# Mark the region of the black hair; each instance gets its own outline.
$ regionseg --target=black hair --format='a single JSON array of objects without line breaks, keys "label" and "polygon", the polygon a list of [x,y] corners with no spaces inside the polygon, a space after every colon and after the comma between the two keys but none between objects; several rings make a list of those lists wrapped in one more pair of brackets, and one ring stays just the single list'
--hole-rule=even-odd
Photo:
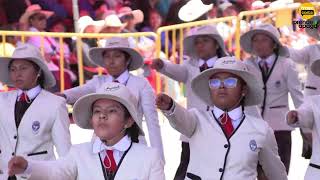
[{"label": "black hair", "polygon": [[[126,129],[126,134],[130,137],[132,142],[139,143],[139,137],[138,139],[139,135],[140,129],[136,122],[134,122],[132,126]],[[129,118],[133,118],[127,108],[122,104],[120,105],[123,107],[124,111],[124,117],[127,121]]]},{"label": "black hair", "polygon": [[[44,88],[45,79],[44,74],[40,68],[37,64],[31,61],[27,61],[30,62],[36,71],[36,73],[37,71],[40,75],[37,80],[37,84],[40,85],[41,88]],[[11,60],[10,61],[8,65],[8,69],[10,72],[10,69],[12,65],[12,64],[15,60],[13,59]]]}]

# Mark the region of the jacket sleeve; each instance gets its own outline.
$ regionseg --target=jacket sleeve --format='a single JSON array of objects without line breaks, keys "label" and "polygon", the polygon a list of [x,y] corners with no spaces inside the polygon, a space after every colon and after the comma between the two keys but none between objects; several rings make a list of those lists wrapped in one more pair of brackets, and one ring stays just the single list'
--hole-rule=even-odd
[{"label": "jacket sleeve", "polygon": [[186,82],[188,78],[188,71],[184,64],[174,64],[169,61],[165,60],[163,60],[164,64],[164,66],[159,72],[169,77],[174,80],[181,82]]},{"label": "jacket sleeve", "polygon": [[68,115],[66,104],[65,100],[62,100],[57,109],[55,114],[55,118],[51,132],[52,136],[53,142],[60,157],[65,155],[68,153],[71,146],[71,140],[69,128],[70,124],[70,121]]},{"label": "jacket sleeve", "polygon": [[151,147],[155,147],[159,152],[159,153],[164,161],[164,156],[162,140],[158,116],[155,104],[155,95],[153,90],[149,83],[145,80],[145,81],[143,89],[139,92],[140,94],[141,102],[140,102],[142,107],[143,113],[145,117],[148,130]]},{"label": "jacket sleeve", "polygon": [[64,91],[63,93],[66,95],[67,103],[69,104],[73,104],[81,97],[88,94],[93,93],[96,91],[96,86],[99,82],[98,76],[94,76],[93,78],[86,83],[84,85],[75,87]]},{"label": "jacket sleeve", "polygon": [[312,105],[312,99],[309,97],[307,97],[302,105],[297,109],[298,115],[298,120],[297,122],[293,124],[289,124],[290,126],[295,127],[299,127],[311,129],[313,128],[314,120],[313,110]]},{"label": "jacket sleeve", "polygon": [[303,100],[302,85],[298,77],[298,72],[296,68],[296,66],[291,60],[289,61],[288,62],[288,66],[289,64],[287,75],[287,86],[293,101],[295,108],[297,108],[302,104]]},{"label": "jacket sleeve", "polygon": [[268,128],[265,139],[264,145],[260,151],[259,154],[259,162],[262,166],[262,168],[264,172],[268,179],[281,180],[287,180],[287,175],[285,167],[281,161],[280,157],[278,154],[278,149],[276,140],[274,134],[273,130],[269,126]]},{"label": "jacket sleeve", "polygon": [[149,177],[148,179],[153,180],[165,180],[164,168],[164,164],[159,155],[156,151],[153,151],[153,154],[152,161]]},{"label": "jacket sleeve", "polygon": [[172,113],[164,113],[164,114],[169,121],[169,122],[171,126],[182,134],[189,138],[193,135],[196,129],[198,120],[195,113],[196,110],[194,109],[187,110],[178,104],[174,102],[174,106],[175,106]]},{"label": "jacket sleeve", "polygon": [[291,48],[289,48],[290,57],[295,63],[302,64],[309,64],[309,60],[308,51],[307,47],[304,48],[300,50],[295,49]]}]

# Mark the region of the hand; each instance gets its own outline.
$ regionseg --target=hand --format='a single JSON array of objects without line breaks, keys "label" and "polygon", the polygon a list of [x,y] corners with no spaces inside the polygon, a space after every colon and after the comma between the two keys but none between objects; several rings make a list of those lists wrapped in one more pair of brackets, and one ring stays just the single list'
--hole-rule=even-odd
[{"label": "hand", "polygon": [[160,59],[159,58],[157,59],[152,60],[151,68],[154,69],[158,70],[157,71],[162,69],[164,65],[164,62]]},{"label": "hand", "polygon": [[26,170],[28,166],[28,161],[23,158],[24,157],[19,156],[15,156],[9,161],[8,166],[8,172],[9,176],[14,176],[12,175],[24,173],[25,169]]},{"label": "hand", "polygon": [[171,97],[165,94],[160,94],[158,95],[157,95],[156,99],[156,103],[157,107],[161,110],[169,110],[173,104],[173,101]]},{"label": "hand", "polygon": [[56,95],[62,97],[66,99],[67,98],[65,94],[59,92],[55,92],[57,93],[53,93]]},{"label": "hand", "polygon": [[294,110],[293,111],[289,111],[287,114],[287,123],[289,124],[293,124],[297,122],[298,120],[298,112]]}]

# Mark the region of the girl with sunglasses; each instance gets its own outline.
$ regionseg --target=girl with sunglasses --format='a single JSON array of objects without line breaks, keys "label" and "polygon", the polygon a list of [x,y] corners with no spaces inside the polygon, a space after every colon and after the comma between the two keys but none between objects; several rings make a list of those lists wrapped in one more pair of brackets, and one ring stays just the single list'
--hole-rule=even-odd
[{"label": "girl with sunglasses", "polygon": [[187,110],[178,104],[174,102],[172,98],[164,94],[159,94],[156,100],[158,108],[162,110],[173,128],[189,138],[190,150],[190,161],[187,172],[187,179],[222,179],[229,180],[233,179],[242,180],[255,180],[257,177],[257,165],[259,161],[264,171],[269,179],[286,180],[287,178],[285,168],[279,157],[277,149],[277,144],[271,127],[264,121],[260,118],[255,117],[248,114],[244,111],[244,107],[255,105],[261,102],[263,95],[262,85],[250,71],[251,67],[238,60],[233,57],[225,57],[217,60],[214,67],[201,73],[192,80],[191,85],[193,91],[199,98],[202,101],[210,107],[209,111],[194,108]]}]

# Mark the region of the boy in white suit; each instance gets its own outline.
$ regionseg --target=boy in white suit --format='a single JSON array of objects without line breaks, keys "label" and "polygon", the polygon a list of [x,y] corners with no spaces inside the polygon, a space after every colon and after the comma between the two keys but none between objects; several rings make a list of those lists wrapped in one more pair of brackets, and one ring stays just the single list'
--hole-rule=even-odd
[{"label": "boy in white suit", "polygon": [[[91,48],[89,52],[89,56],[93,62],[102,67],[106,68],[109,75],[95,76],[84,85],[69,89],[63,92],[63,96],[67,99],[67,103],[72,104],[78,99],[86,94],[93,93],[102,86],[105,82],[117,82],[123,84],[129,88],[138,101],[138,115],[141,119],[144,115],[146,122],[151,146],[157,148],[163,160],[164,160],[163,147],[161,134],[157,111],[155,105],[155,94],[149,82],[145,78],[133,75],[129,72],[140,68],[143,64],[143,58],[135,49],[131,47],[127,38],[114,37],[106,40],[106,43],[104,47]],[[141,142],[146,143],[146,142],[143,136]]]},{"label": "boy in white suit", "polygon": [[139,135],[144,135],[143,131],[140,125],[141,121],[137,113],[137,100],[127,87],[119,83],[106,83],[94,93],[85,96],[81,98],[75,103],[73,114],[77,125],[82,128],[87,129],[93,129],[97,137],[90,142],[72,146],[70,151],[65,157],[58,160],[49,162],[33,161],[26,160],[22,157],[15,157],[10,160],[9,165],[9,174],[22,174],[33,180],[61,180],[96,180],[100,179],[117,180],[142,179],[149,180],[164,180],[163,163],[156,149],[150,148],[143,144],[139,144]]},{"label": "boy in white suit", "polygon": [[303,102],[303,95],[301,89],[301,84],[298,78],[298,73],[295,65],[291,59],[287,58],[288,54],[288,49],[279,42],[280,35],[277,29],[270,24],[262,24],[243,34],[240,39],[240,42],[242,49],[253,56],[245,60],[246,63],[254,67],[253,71],[258,72],[255,74],[258,78],[258,79],[263,85],[264,92],[263,96],[263,100],[260,106],[263,119],[273,128],[278,145],[279,153],[280,157],[286,168],[287,172],[289,171],[291,152],[291,132],[293,129],[284,122],[283,118],[285,114],[289,109],[288,93],[290,93],[296,108]]},{"label": "boy in white suit", "polygon": [[[319,154],[320,148],[319,150],[320,145],[319,143],[320,138],[319,134],[320,130],[320,113],[319,109],[320,105],[320,95],[316,95],[312,96],[306,97],[304,103],[296,110],[290,111],[287,113],[286,120],[288,124],[293,127],[307,128],[312,130],[312,153],[309,166],[305,175],[305,180],[314,180],[320,178],[320,158]],[[311,72],[315,75],[320,77],[320,56],[318,56],[317,60],[313,60],[313,63],[310,68]]]},{"label": "boy in white suit", "polygon": [[27,157],[28,159],[41,160],[55,160],[54,149],[55,146],[59,156],[67,154],[71,145],[69,126],[69,119],[66,106],[66,103],[64,99],[45,90],[54,86],[56,82],[53,75],[49,70],[38,48],[28,44],[24,44],[17,47],[11,57],[4,58],[0,58],[0,81],[13,86],[18,90],[0,93],[0,138],[0,172],[0,179],[12,180],[21,179],[14,176],[8,178],[7,167],[8,161],[13,157],[17,155]]},{"label": "boy in white suit", "polygon": [[244,107],[255,105],[261,102],[263,95],[262,85],[250,71],[250,67],[234,57],[225,57],[217,60],[214,67],[203,72],[192,80],[192,89],[199,98],[210,107],[210,111],[195,108],[187,110],[178,104],[174,102],[172,98],[164,94],[159,94],[156,100],[157,105],[164,113],[170,122],[171,126],[189,138],[190,148],[190,161],[186,179],[190,179],[197,180],[201,179],[248,180],[255,180],[257,176],[257,164],[260,162],[268,178],[276,180],[287,180],[285,168],[279,157],[277,150],[277,146],[273,131],[267,123],[261,119],[251,116],[244,112]]}]

